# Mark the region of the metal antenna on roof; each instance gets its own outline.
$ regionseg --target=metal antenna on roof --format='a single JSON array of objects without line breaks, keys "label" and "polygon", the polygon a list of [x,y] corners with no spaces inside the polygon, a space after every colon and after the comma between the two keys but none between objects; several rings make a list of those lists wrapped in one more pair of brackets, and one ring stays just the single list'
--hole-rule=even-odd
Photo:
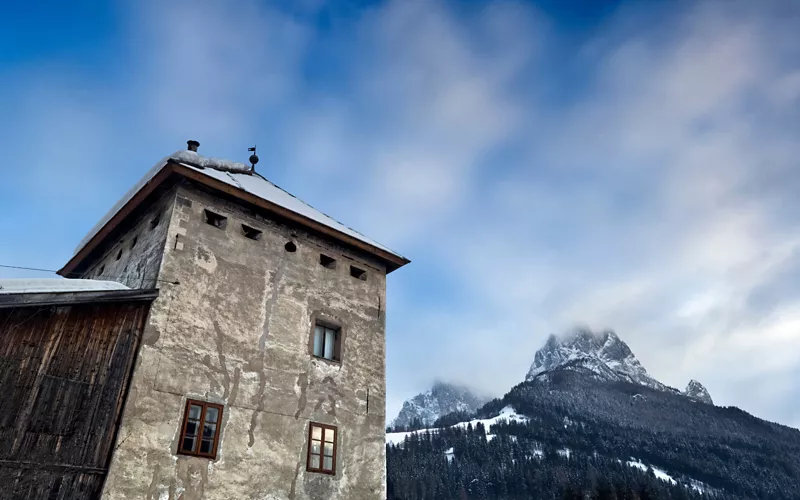
[{"label": "metal antenna on roof", "polygon": [[251,161],[251,170],[255,172],[255,165],[259,162],[259,158],[256,154],[256,146],[252,146],[254,147],[248,148],[248,151],[250,151],[253,153],[249,158],[250,163]]}]

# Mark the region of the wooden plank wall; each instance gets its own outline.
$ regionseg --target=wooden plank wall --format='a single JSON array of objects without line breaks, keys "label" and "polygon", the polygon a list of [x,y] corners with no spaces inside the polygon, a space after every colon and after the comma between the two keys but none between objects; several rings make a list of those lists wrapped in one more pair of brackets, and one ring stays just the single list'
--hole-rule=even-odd
[{"label": "wooden plank wall", "polygon": [[99,498],[111,456],[117,427],[146,316],[150,302],[117,303],[0,309],[0,499],[89,500]]}]

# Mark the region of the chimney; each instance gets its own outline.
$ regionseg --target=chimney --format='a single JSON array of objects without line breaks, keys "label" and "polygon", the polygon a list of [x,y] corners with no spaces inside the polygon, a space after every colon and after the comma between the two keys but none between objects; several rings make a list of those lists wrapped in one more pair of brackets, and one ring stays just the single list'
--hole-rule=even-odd
[{"label": "chimney", "polygon": [[200,144],[198,141],[194,140],[187,140],[188,150],[196,153]]}]

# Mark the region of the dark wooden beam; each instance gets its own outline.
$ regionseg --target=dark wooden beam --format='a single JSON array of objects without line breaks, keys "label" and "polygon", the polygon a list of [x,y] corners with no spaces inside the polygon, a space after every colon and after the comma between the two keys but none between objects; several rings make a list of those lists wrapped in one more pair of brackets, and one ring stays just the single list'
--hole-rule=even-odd
[{"label": "dark wooden beam", "polygon": [[92,303],[108,303],[119,302],[152,301],[158,297],[160,291],[156,289],[134,289],[132,290],[75,291],[63,292],[44,292],[0,294],[0,309],[7,308],[31,307]]}]

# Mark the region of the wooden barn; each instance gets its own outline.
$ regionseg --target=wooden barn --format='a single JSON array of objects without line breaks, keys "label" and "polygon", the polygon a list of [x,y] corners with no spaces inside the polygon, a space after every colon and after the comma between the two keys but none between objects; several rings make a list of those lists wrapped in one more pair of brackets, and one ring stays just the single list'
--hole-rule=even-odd
[{"label": "wooden barn", "polygon": [[0,280],[0,432],[0,499],[86,500],[99,498],[108,469],[138,347],[151,302],[158,296],[157,290],[132,290],[115,283],[81,280],[39,280],[19,282]]}]

